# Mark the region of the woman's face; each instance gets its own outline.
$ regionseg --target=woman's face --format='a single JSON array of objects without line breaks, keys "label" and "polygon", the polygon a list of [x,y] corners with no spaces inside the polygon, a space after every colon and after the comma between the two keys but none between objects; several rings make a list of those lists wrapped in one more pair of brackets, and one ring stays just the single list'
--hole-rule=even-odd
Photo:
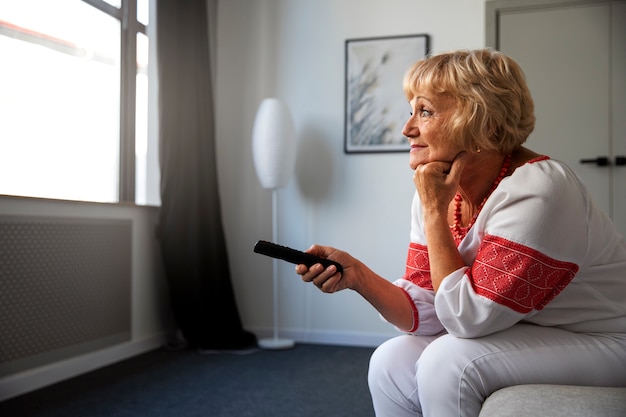
[{"label": "woman's face", "polygon": [[406,123],[402,132],[411,145],[409,162],[411,169],[415,170],[418,165],[434,161],[440,161],[451,162],[461,150],[458,146],[452,144],[448,137],[445,137],[442,127],[449,117],[453,116],[455,109],[455,101],[451,96],[443,94],[434,94],[420,89],[409,103],[411,107],[411,116]]}]

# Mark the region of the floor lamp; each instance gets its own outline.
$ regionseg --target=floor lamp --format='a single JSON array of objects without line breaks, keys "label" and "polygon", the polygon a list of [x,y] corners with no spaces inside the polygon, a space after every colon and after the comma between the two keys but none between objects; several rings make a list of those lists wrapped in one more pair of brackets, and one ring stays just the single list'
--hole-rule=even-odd
[{"label": "floor lamp", "polygon": [[[252,142],[253,159],[258,179],[263,187],[272,190],[272,241],[278,243],[278,217],[277,212],[278,190],[285,187],[293,175],[296,152],[296,141],[294,124],[287,106],[280,100],[276,98],[266,98],[260,104],[256,115],[253,129]],[[278,330],[279,326],[278,297],[278,259],[272,259],[273,281],[273,338],[259,339],[259,347],[267,349],[287,349],[294,346],[294,341],[279,338]]]}]

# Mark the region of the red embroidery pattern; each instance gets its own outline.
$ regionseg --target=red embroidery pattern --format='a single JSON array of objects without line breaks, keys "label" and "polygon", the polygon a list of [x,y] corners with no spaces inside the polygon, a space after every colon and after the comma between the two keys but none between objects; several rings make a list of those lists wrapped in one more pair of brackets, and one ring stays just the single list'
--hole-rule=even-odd
[{"label": "red embroidery pattern", "polygon": [[409,246],[404,279],[408,280],[421,287],[429,290],[433,290],[432,282],[431,279],[428,255],[428,251],[426,246],[411,242]]},{"label": "red embroidery pattern", "polygon": [[473,287],[476,293],[520,313],[526,314],[534,309],[541,310],[552,300],[571,282],[578,270],[578,266],[572,263],[559,261],[551,258],[533,249],[499,237],[487,235],[482,243],[476,260],[472,268]]}]

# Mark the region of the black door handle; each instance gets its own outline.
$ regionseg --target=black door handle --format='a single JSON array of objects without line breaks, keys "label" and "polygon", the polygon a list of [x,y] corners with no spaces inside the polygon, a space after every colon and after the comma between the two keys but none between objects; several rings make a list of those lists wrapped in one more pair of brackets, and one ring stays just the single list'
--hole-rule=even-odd
[{"label": "black door handle", "polygon": [[609,165],[609,161],[608,157],[602,156],[600,156],[594,159],[581,159],[580,162],[582,164],[595,164],[598,166],[605,166]]},{"label": "black door handle", "polygon": [[618,166],[622,166],[626,165],[626,156],[616,156],[615,159],[615,165]]}]

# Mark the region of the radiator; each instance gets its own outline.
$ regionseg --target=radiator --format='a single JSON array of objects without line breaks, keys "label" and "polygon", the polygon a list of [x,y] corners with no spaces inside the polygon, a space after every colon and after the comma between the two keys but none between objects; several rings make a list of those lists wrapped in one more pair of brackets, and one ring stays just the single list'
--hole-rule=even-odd
[{"label": "radiator", "polygon": [[131,254],[132,220],[45,218],[40,217],[0,216],[0,377],[58,361],[131,340]]}]

